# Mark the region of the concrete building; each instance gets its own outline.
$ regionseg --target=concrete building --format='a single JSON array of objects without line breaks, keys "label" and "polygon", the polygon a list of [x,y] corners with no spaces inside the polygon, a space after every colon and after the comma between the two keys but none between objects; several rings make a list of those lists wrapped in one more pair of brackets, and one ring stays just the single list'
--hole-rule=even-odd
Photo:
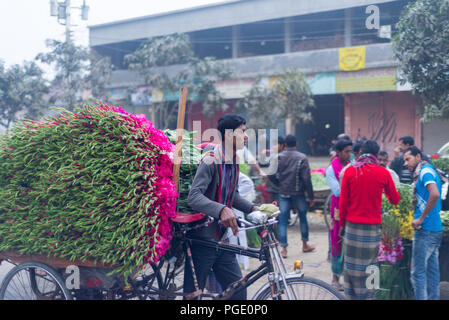
[{"label": "concrete building", "polygon": [[[110,88],[112,103],[127,103],[127,108],[133,112],[149,114],[150,105],[140,99],[137,92],[130,101],[124,101],[127,88],[143,85],[138,75],[127,70],[123,62],[124,55],[134,51],[147,38],[178,33],[189,34],[196,55],[200,57],[214,56],[239,72],[235,79],[219,83],[218,88],[226,98],[231,110],[241,112],[235,108],[235,102],[242,97],[255,81],[256,76],[262,76],[268,86],[272,85],[278,75],[287,67],[295,67],[304,72],[314,95],[317,107],[313,111],[314,123],[296,125],[296,131],[302,151],[311,152],[307,143],[308,138],[315,138],[323,148],[314,152],[325,153],[332,139],[341,132],[346,132],[354,139],[364,137],[377,140],[383,149],[391,154],[399,138],[406,135],[413,136],[418,146],[428,153],[435,153],[442,144],[449,140],[449,121],[435,121],[430,124],[422,124],[419,120],[419,99],[411,94],[410,86],[398,84],[398,62],[395,58],[390,39],[401,11],[410,0],[341,0],[337,1],[321,0],[243,0],[225,2],[217,4],[103,24],[90,26],[90,46],[100,54],[110,56],[116,68]],[[203,130],[215,126],[217,117],[210,119],[203,117],[200,103],[193,103],[188,113],[187,128],[192,129],[193,120],[203,120]],[[183,66],[169,66],[169,72],[175,72]],[[178,99],[167,94],[159,99]]]}]

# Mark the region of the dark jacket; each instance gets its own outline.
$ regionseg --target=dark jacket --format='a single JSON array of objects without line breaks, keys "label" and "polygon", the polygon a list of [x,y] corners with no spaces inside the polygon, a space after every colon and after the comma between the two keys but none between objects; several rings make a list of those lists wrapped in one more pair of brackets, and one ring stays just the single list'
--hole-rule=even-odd
[{"label": "dark jacket", "polygon": [[279,154],[278,170],[279,194],[284,195],[302,195],[307,194],[309,200],[314,200],[314,196],[309,164],[305,154],[299,152],[294,148],[287,148]]},{"label": "dark jacket", "polygon": [[[214,218],[215,222],[207,227],[205,227],[191,231],[189,235],[194,237],[203,239],[216,240],[221,237],[223,230],[219,227],[218,222],[221,211],[226,205],[222,203],[218,203],[218,198],[219,166],[217,162],[222,161],[221,153],[218,148],[222,148],[219,144],[213,151],[217,158],[210,155],[206,154],[200,163],[198,168],[188,196],[188,204],[194,211],[204,213]],[[238,194],[238,173],[235,177],[235,183],[232,184],[236,186],[233,190],[230,190],[232,207],[237,209],[245,213],[250,213],[253,205]]]}]

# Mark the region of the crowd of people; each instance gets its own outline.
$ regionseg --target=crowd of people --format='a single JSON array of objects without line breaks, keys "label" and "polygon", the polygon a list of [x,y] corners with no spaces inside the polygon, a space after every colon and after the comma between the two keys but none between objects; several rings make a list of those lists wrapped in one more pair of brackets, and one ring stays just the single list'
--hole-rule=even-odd
[{"label": "crowd of people", "polygon": [[[362,139],[353,142],[347,134],[340,134],[330,153],[330,164],[326,171],[326,180],[332,192],[329,239],[331,246],[330,258],[332,274],[332,284],[350,299],[373,299],[374,290],[366,286],[367,268],[376,264],[381,232],[382,211],[381,206],[383,193],[392,204],[398,204],[401,199],[396,187],[398,183],[412,183],[414,187],[414,204],[416,208],[413,222],[415,237],[413,242],[411,276],[416,299],[438,299],[439,272],[438,265],[438,251],[442,238],[442,225],[439,213],[441,209],[441,181],[430,161],[414,144],[412,137],[402,137],[388,168],[388,152],[381,151],[377,141]],[[213,240],[220,240],[228,227],[237,236],[236,209],[242,214],[248,214],[258,208],[239,194],[238,151],[244,148],[246,139],[246,120],[238,115],[226,114],[218,122],[218,129],[222,134],[223,143],[219,144],[205,156],[219,161],[201,161],[188,197],[189,205],[195,210],[214,217],[216,222],[206,228],[195,230],[195,237]],[[279,239],[284,259],[288,256],[287,228],[291,209],[295,209],[300,219],[300,228],[303,253],[313,252],[316,248],[309,240],[309,230],[307,218],[307,210],[314,206],[314,194],[309,163],[306,155],[298,151],[296,137],[292,135],[278,138],[275,156],[269,157],[270,167],[276,167],[277,171],[263,176],[272,199],[278,202],[281,214],[279,220]],[[228,253],[218,253],[212,249],[199,246],[192,246],[192,259],[200,268],[196,270],[198,283],[203,289],[207,278],[212,271],[222,288],[226,288],[229,284],[240,279],[242,275],[236,257]],[[193,292],[192,276],[185,272],[185,292]],[[234,299],[246,299],[246,293],[241,293]],[[224,143],[227,138],[232,142],[229,146]]]},{"label": "crowd of people", "polygon": [[[341,135],[335,145],[335,149],[331,163],[326,172],[326,179],[332,191],[330,240],[331,244],[331,262],[333,277],[332,282],[338,289],[343,289],[347,297],[355,299],[374,299],[374,291],[366,285],[368,275],[366,271],[369,266],[376,265],[380,239],[382,215],[382,197],[384,193],[391,204],[398,204],[401,199],[396,187],[400,183],[413,184],[414,202],[415,210],[412,225],[415,230],[413,243],[411,269],[411,279],[416,299],[439,299],[439,287],[440,277],[438,261],[438,252],[442,239],[442,224],[440,216],[441,206],[441,181],[429,158],[415,146],[413,138],[408,136],[399,139],[399,144],[395,150],[395,157],[388,168],[388,153],[381,150],[376,141],[362,139],[353,143],[347,135]],[[339,279],[343,274],[344,286],[339,285]],[[350,154],[352,150],[352,161]]]}]

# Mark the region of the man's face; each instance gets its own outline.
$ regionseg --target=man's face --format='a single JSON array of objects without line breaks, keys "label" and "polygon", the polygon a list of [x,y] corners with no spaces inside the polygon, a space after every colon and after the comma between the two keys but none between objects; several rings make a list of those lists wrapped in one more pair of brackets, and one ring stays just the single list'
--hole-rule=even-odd
[{"label": "man's face", "polygon": [[402,152],[410,146],[409,144],[405,144],[401,141],[400,140],[399,145],[400,151]]},{"label": "man's face", "polygon": [[388,157],[383,155],[382,156],[378,156],[378,159],[379,163],[381,166],[386,168],[388,163]]},{"label": "man's face", "polygon": [[248,137],[246,133],[245,134],[246,129],[246,125],[243,124],[238,127],[238,128],[234,130],[233,135],[233,142],[236,150],[238,150],[243,149],[246,143],[247,143]]},{"label": "man's face", "polygon": [[284,145],[282,144],[277,144],[277,150],[276,148],[277,153],[281,153],[283,151],[284,147]]},{"label": "man's face", "polygon": [[352,146],[348,146],[344,148],[345,149],[341,151],[337,151],[337,156],[341,162],[348,162],[350,159],[352,151]]},{"label": "man's face", "polygon": [[409,170],[409,171],[413,172],[421,161],[421,156],[418,154],[415,156],[412,155],[410,151],[406,153],[405,152],[404,159],[405,165]]},{"label": "man's face", "polygon": [[360,151],[356,152],[353,153],[356,161],[357,160],[358,160],[362,154],[362,153],[361,149]]}]

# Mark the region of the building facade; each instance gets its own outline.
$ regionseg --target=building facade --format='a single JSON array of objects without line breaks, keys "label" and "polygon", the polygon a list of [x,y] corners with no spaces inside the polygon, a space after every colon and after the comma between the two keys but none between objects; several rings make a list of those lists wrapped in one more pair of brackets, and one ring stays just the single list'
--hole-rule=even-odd
[{"label": "building facade", "polygon": [[[111,103],[124,103],[131,112],[150,114],[151,104],[163,99],[176,101],[179,97],[175,94],[157,92],[149,101],[138,94],[143,82],[138,75],[126,69],[123,56],[136,50],[145,39],[176,33],[189,34],[195,54],[199,57],[213,56],[238,72],[234,79],[217,83],[218,89],[226,99],[230,107],[228,111],[244,112],[236,108],[236,102],[243,97],[260,76],[265,86],[271,86],[286,68],[294,67],[304,72],[315,98],[316,106],[312,111],[314,118],[314,123],[296,125],[295,131],[300,143],[300,149],[308,153],[326,154],[332,139],[341,132],[347,132],[353,140],[363,137],[377,140],[383,149],[391,154],[401,136],[409,135],[415,138],[416,144],[428,153],[435,153],[449,138],[449,126],[447,121],[435,121],[427,125],[420,122],[420,100],[411,94],[409,86],[398,83],[398,62],[395,58],[390,39],[401,11],[410,0],[341,0],[337,1],[319,0],[241,0],[222,3],[110,23],[90,27],[90,47],[100,54],[110,56],[116,68],[110,85]],[[193,129],[193,121],[202,120],[202,130],[215,126],[220,113],[210,119],[203,116],[199,100],[189,103],[187,129]],[[129,101],[125,101],[129,87],[138,88]],[[168,66],[164,71],[175,72],[183,66]],[[281,133],[285,132],[285,126],[280,124]],[[314,139],[318,148],[309,144]]]}]

